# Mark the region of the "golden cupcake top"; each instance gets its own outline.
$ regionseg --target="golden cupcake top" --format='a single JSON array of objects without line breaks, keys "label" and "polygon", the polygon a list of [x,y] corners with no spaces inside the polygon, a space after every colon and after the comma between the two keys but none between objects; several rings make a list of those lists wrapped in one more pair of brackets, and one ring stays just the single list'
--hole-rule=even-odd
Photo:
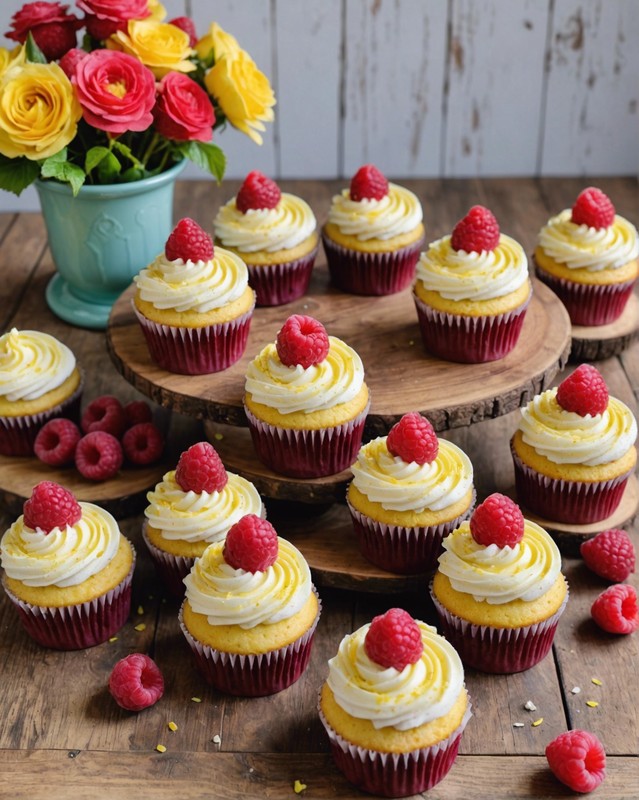
[{"label": "golden cupcake top", "polygon": [[69,378],[76,368],[76,358],[68,347],[51,335],[38,331],[12,329],[0,337],[0,396],[12,402],[23,400],[27,401],[36,399],[60,386]]}]

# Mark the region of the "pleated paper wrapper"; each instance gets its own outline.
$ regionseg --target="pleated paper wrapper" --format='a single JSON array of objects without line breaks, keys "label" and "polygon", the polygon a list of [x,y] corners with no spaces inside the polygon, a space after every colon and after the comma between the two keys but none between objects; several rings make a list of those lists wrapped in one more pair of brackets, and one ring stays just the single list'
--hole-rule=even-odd
[{"label": "pleated paper wrapper", "polygon": [[318,249],[316,246],[310,253],[295,260],[267,265],[255,265],[247,264],[250,286],[256,291],[256,306],[261,307],[283,305],[301,297],[307,292]]}]

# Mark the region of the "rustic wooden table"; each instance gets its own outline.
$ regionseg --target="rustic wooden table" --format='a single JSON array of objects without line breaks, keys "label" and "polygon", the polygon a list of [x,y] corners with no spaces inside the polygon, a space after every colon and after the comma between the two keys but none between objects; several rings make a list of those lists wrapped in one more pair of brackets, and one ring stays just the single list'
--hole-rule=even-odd
[{"label": "rustic wooden table", "polygon": [[[304,783],[303,798],[362,798],[334,768],[316,711],[317,692],[327,672],[327,663],[344,635],[392,605],[401,605],[423,620],[435,621],[425,586],[392,595],[321,588],[323,611],[308,672],[295,686],[272,698],[240,699],[221,696],[201,683],[177,624],[177,605],[162,596],[140,538],[141,515],[121,519],[122,531],[139,545],[131,618],[116,640],[85,651],[62,653],[40,649],[22,632],[5,598],[0,599],[0,797],[15,800],[86,798],[96,794],[108,800],[131,798],[293,798],[295,780]],[[638,635],[620,638],[599,631],[589,617],[589,606],[606,584],[591,574],[577,557],[564,557],[564,571],[571,585],[570,601],[559,626],[552,654],[530,671],[513,676],[488,676],[469,670],[466,677],[475,713],[465,732],[459,756],[450,774],[427,795],[434,799],[559,798],[573,796],[548,770],[543,750],[548,742],[567,728],[582,727],[598,734],[608,754],[608,775],[595,795],[602,800],[639,797],[639,718],[637,696]],[[0,316],[3,332],[13,326],[47,331],[68,343],[87,372],[86,398],[109,392],[128,400],[142,396],[116,372],[107,354],[104,333],[76,329],[55,318],[45,305],[44,290],[53,270],[40,214],[0,215]],[[444,235],[474,202],[492,208],[504,229],[531,251],[537,231],[550,214],[570,205],[585,182],[577,180],[404,180],[423,201],[428,238]],[[517,421],[517,412],[442,433],[466,449],[474,463],[479,498],[495,490],[507,490],[514,481],[507,443]],[[138,714],[127,713],[114,704],[105,686],[115,661],[135,650],[153,655],[165,675],[166,692],[159,704]],[[216,206],[232,195],[238,185],[230,181],[219,188],[208,182],[178,184],[175,216],[191,215],[209,229]],[[639,344],[636,340],[620,355],[597,363],[612,392],[636,412],[639,387]],[[592,180],[612,197],[619,213],[638,222],[639,190],[634,178]],[[322,222],[332,194],[341,183],[304,181],[281,186],[307,198]],[[174,447],[204,437],[200,423],[175,412],[156,410],[167,422]],[[1,511],[2,531],[15,514]],[[523,707],[530,699],[538,709],[532,713]],[[166,726],[171,720],[179,727],[174,733]],[[636,526],[631,533],[639,546]]]}]

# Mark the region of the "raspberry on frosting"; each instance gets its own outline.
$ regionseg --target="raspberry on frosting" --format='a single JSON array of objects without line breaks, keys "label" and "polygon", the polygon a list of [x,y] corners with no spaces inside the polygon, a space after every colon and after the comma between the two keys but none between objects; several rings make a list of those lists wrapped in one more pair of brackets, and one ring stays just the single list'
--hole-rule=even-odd
[{"label": "raspberry on frosting", "polygon": [[185,492],[192,491],[196,493],[222,491],[228,482],[228,476],[225,468],[217,452],[209,442],[200,442],[193,445],[181,454],[175,473],[175,479],[178,484]]},{"label": "raspberry on frosting", "polygon": [[228,530],[224,546],[224,558],[227,564],[236,569],[241,569],[250,572],[264,571],[274,564],[277,558],[279,549],[277,533],[270,522],[254,514],[248,514],[243,517]]},{"label": "raspberry on frosting", "polygon": [[474,511],[470,519],[470,531],[473,538],[478,544],[486,546],[494,544],[501,548],[507,546],[513,547],[523,539],[525,525],[523,514],[515,502],[505,495],[498,493],[493,493],[481,504]]},{"label": "raspberry on frosting", "polygon": [[639,628],[639,611],[636,588],[628,584],[619,583],[611,586],[600,594],[591,606],[591,616],[598,626],[609,633],[620,634],[632,634]]},{"label": "raspberry on frosting", "polygon": [[451,239],[451,246],[455,251],[476,252],[491,252],[498,246],[500,237],[500,228],[497,220],[490,210],[480,205],[475,205],[468,212],[465,217],[458,221],[452,232]]},{"label": "raspberry on frosting", "polygon": [[359,169],[353,177],[350,184],[350,199],[357,202],[364,200],[380,200],[389,194],[389,185],[387,179],[379,169],[372,164],[368,164],[359,168]]},{"label": "raspberry on frosting", "polygon": [[385,614],[374,617],[365,637],[364,647],[369,658],[375,663],[385,668],[393,667],[399,671],[403,670],[407,665],[417,663],[423,652],[423,643],[420,628],[408,612],[399,608],[391,608]]},{"label": "raspberry on frosting", "polygon": [[564,410],[576,413],[582,416],[602,414],[608,406],[609,396],[608,388],[602,375],[596,368],[588,364],[581,364],[575,371],[561,382],[558,387],[556,397],[558,403]]},{"label": "raspberry on frosting", "polygon": [[609,227],[613,224],[615,216],[615,207],[606,194],[596,187],[588,187],[579,194],[572,208],[571,221],[578,225],[584,224],[590,227],[600,229]]},{"label": "raspberry on frosting", "polygon": [[277,184],[258,170],[254,170],[247,175],[236,197],[236,207],[240,212],[245,213],[250,210],[272,209],[277,206],[281,198],[281,192]]},{"label": "raspberry on frosting", "polygon": [[391,429],[386,442],[389,453],[400,458],[407,463],[415,462],[420,465],[433,462],[437,457],[439,450],[439,443],[435,432],[430,422],[416,411],[405,414]]},{"label": "raspberry on frosting", "polygon": [[618,529],[609,529],[599,533],[594,537],[582,543],[580,549],[582,557],[587,566],[596,574],[608,580],[616,582],[624,582],[635,570],[635,551],[632,541],[625,531]]},{"label": "raspberry on frosting", "polygon": [[201,228],[199,224],[189,217],[185,217],[179,221],[168,238],[165,247],[165,256],[170,262],[179,259],[185,262],[189,260],[193,262],[210,260],[214,255],[213,239]]},{"label": "raspberry on frosting", "polygon": [[286,321],[278,333],[276,340],[276,349],[281,362],[287,366],[301,366],[305,369],[322,362],[328,354],[330,345],[327,333],[322,323],[312,317],[303,315],[292,315]]},{"label": "raspberry on frosting", "polygon": [[545,753],[550,769],[559,780],[575,792],[586,793],[593,791],[604,780],[606,769],[606,756],[603,746],[597,737],[589,731],[575,729],[562,733],[549,743],[546,748]]},{"label": "raspberry on frosting", "polygon": [[82,513],[81,507],[71,492],[55,482],[49,481],[42,481],[33,488],[30,498],[25,501],[23,508],[23,517],[25,526],[34,530],[39,529],[46,534],[50,533],[54,528],[62,528],[73,525],[80,520]]}]

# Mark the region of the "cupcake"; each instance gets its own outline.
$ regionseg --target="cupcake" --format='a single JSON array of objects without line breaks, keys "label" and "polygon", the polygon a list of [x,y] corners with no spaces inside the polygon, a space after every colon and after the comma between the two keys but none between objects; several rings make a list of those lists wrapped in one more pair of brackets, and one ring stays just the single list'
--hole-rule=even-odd
[{"label": "cupcake", "polygon": [[25,330],[19,331],[14,328],[0,337],[0,454],[7,456],[33,456],[33,445],[38,432],[47,421],[57,416],[78,417],[83,381],[74,356],[69,348],[51,335],[39,331]]},{"label": "cupcake", "polygon": [[434,355],[447,360],[466,363],[486,362],[502,358],[514,348],[518,340],[532,293],[525,253],[520,244],[500,231],[498,222],[490,211],[482,206],[474,206],[456,225],[452,233],[430,244],[418,261],[413,292],[423,343],[426,350]]},{"label": "cupcake", "polygon": [[460,658],[451,645],[431,626],[414,619],[403,609],[393,608],[342,639],[337,655],[329,661],[329,675],[321,690],[319,705],[320,718],[328,734],[334,762],[349,781],[361,790],[386,797],[397,797],[418,794],[432,787],[444,778],[451,768],[456,757],[462,733],[471,715],[469,699],[464,684],[464,673]]},{"label": "cupcake", "polygon": [[637,423],[630,409],[618,399],[610,396],[604,379],[595,367],[583,363],[557,387],[547,390],[536,396],[522,409],[519,426],[511,441],[518,500],[529,510],[549,520],[574,524],[588,524],[608,518],[619,505],[629,477],[635,468],[637,459],[635,444],[637,436]]},{"label": "cupcake", "polygon": [[466,454],[453,443],[438,439],[429,421],[414,412],[403,416],[386,437],[379,437],[363,445],[352,468],[353,478],[347,489],[347,502],[362,554],[372,563],[391,572],[403,574],[426,572],[435,569],[443,537],[460,525],[470,514],[474,499],[472,464]]},{"label": "cupcake", "polygon": [[152,358],[162,368],[170,372],[184,374],[207,374],[227,369],[244,354],[255,301],[254,291],[249,287],[247,267],[239,256],[222,248],[214,248],[211,238],[191,218],[183,218],[177,225],[167,240],[165,251],[133,279],[137,287],[133,304]]},{"label": "cupcake", "polygon": [[566,209],[550,219],[540,232],[534,255],[537,276],[555,292],[565,305],[573,324],[587,326],[605,325],[617,319],[623,312],[639,273],[639,236],[633,224],[615,213],[614,205],[600,189],[589,187],[580,193],[572,209]]},{"label": "cupcake", "polygon": [[250,513],[265,517],[265,511],[260,496],[252,483],[240,476],[226,471],[215,449],[207,442],[198,442],[182,453],[175,470],[167,472],[153,490],[147,494],[148,505],[145,510],[143,537],[160,575],[173,595],[180,598],[184,595],[184,579],[195,561],[211,543],[223,541],[230,527],[242,517]]},{"label": "cupcake", "polygon": [[333,197],[327,221],[322,230],[322,237],[331,279],[334,285],[343,291],[361,295],[387,295],[398,292],[410,285],[414,279],[415,267],[424,239],[423,215],[421,205],[415,194],[403,187],[389,182],[375,166],[370,164],[361,167],[351,181],[350,188]]},{"label": "cupcake", "polygon": [[550,650],[559,619],[564,610],[568,595],[567,583],[561,572],[561,558],[556,544],[542,527],[524,518],[518,506],[505,495],[493,494],[474,510],[469,523],[465,522],[442,541],[444,549],[431,586],[431,595],[440,621],[442,633],[458,651],[465,665],[488,673],[514,673],[528,669],[543,659]]},{"label": "cupcake", "polygon": [[247,265],[250,284],[255,291],[257,306],[274,306],[284,304],[301,297],[307,291],[319,243],[315,216],[307,203],[295,195],[281,192],[277,184],[258,171],[252,171],[246,178],[237,195],[220,208],[214,220],[216,243],[238,255]]},{"label": "cupcake", "polygon": [[4,570],[3,584],[6,594],[16,608],[25,630],[38,644],[55,649],[68,650],[87,648],[106,641],[123,626],[130,614],[131,584],[135,561],[135,552],[129,541],[121,534],[114,518],[98,505],[77,501],[71,493],[56,483],[45,481],[36,485],[30,498],[25,502],[23,513],[4,534],[0,543],[1,563]]},{"label": "cupcake", "polygon": [[277,693],[297,681],[308,665],[313,638],[320,613],[320,603],[312,583],[308,565],[300,552],[290,542],[278,537],[270,522],[250,513],[233,525],[224,540],[209,545],[185,578],[186,596],[180,612],[181,627],[194,655],[197,666],[206,681],[222,692],[245,696],[259,696]]},{"label": "cupcake", "polygon": [[259,459],[275,472],[293,477],[304,478],[332,475],[349,467],[355,460],[361,443],[364,425],[369,406],[369,392],[364,380],[364,369],[358,354],[343,341],[327,334],[323,325],[312,317],[295,315],[288,318],[277,335],[276,342],[267,345],[249,364],[246,376],[244,406],[255,450]]}]

